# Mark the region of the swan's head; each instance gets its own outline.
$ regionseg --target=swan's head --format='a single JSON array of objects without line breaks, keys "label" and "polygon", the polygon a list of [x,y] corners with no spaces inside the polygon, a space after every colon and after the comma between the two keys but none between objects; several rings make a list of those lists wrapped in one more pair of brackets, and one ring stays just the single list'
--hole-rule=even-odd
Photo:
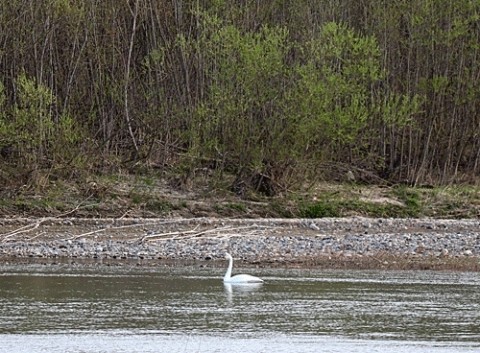
[{"label": "swan's head", "polygon": [[229,260],[232,259],[232,256],[228,253],[225,254],[225,259]]}]

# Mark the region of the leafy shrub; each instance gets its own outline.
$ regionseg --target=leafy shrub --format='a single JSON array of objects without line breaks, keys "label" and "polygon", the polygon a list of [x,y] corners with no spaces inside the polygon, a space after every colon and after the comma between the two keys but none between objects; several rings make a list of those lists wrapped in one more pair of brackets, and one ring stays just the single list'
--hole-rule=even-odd
[{"label": "leafy shrub", "polygon": [[335,217],[339,217],[340,215],[339,209],[337,203],[331,203],[325,200],[321,200],[323,201],[318,201],[314,203],[308,204],[300,208],[300,217],[305,218],[314,218]]}]

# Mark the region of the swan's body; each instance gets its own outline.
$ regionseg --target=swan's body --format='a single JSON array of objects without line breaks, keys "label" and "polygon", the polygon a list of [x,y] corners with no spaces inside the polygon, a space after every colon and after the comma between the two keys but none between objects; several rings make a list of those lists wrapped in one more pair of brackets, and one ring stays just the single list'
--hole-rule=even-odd
[{"label": "swan's body", "polygon": [[257,277],[246,274],[241,274],[233,276],[231,276],[233,265],[233,260],[232,256],[228,253],[226,253],[225,258],[229,260],[229,262],[227,270],[223,279],[224,283],[236,284],[247,283],[262,283],[265,282],[261,279]]}]

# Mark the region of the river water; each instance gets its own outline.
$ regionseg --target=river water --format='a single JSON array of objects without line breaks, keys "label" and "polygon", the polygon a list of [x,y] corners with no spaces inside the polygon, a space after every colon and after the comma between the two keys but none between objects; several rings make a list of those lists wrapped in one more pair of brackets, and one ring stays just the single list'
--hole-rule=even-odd
[{"label": "river water", "polygon": [[0,351],[9,353],[56,352],[110,353],[133,352],[315,352],[480,352],[480,274],[451,272],[338,271],[287,269],[242,269],[247,272],[264,278],[265,284],[258,286],[225,286],[222,282],[223,269],[203,267],[196,265],[166,266],[154,268],[127,266],[5,265],[0,267]]}]

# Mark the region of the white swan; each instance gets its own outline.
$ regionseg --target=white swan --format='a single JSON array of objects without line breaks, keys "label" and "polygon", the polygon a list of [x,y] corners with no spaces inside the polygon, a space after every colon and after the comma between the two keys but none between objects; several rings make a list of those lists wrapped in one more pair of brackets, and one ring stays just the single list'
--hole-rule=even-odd
[{"label": "white swan", "polygon": [[231,275],[233,266],[233,260],[232,256],[228,253],[226,253],[225,258],[229,260],[229,264],[223,280],[224,283],[238,284],[245,283],[261,283],[265,282],[261,279],[257,277],[246,274],[242,274],[236,275],[232,277]]}]

